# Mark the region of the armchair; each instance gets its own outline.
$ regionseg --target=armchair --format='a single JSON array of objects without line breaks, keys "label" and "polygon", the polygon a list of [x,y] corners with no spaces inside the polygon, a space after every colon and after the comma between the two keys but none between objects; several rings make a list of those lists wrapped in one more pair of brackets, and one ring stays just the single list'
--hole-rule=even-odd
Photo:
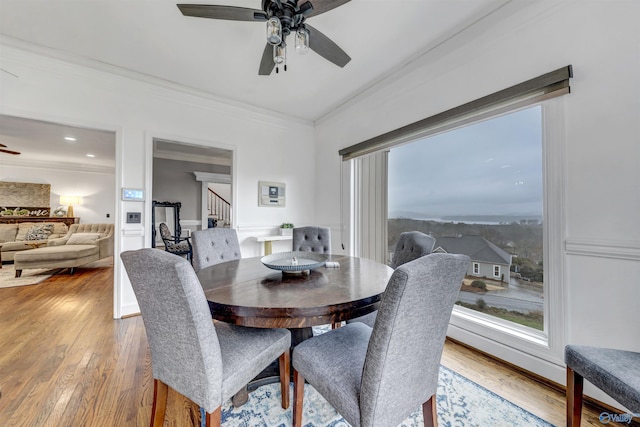
[{"label": "armchair", "polygon": [[166,223],[159,223],[159,229],[161,237],[165,246],[166,251],[179,256],[186,255],[187,260],[192,261],[192,246],[189,237],[172,236],[170,231]]}]

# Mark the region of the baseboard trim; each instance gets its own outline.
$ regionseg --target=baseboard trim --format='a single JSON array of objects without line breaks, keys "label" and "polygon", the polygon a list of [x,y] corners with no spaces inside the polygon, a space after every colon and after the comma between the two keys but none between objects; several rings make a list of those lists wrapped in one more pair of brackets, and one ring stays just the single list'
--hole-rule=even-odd
[{"label": "baseboard trim", "polygon": [[132,313],[121,316],[121,319],[125,319],[134,317],[141,316],[141,313]]}]

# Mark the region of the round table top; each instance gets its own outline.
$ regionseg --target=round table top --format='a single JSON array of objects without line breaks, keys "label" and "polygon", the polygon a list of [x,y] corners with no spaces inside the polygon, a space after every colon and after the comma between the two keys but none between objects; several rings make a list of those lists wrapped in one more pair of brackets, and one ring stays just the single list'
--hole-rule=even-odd
[{"label": "round table top", "polygon": [[197,274],[211,308],[214,319],[246,326],[272,328],[280,327],[301,328],[337,322],[360,316],[376,310],[393,271],[389,266],[367,259],[332,254],[328,260],[341,264],[339,268],[320,267],[307,273],[292,274],[270,269],[262,264],[261,257],[247,258],[225,262],[201,270]]}]

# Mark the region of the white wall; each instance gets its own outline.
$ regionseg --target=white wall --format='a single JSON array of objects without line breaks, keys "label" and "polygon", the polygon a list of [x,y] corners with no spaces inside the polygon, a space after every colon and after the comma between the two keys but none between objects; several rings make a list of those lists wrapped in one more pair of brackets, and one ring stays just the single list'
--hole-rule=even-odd
[{"label": "white wall", "polygon": [[[145,188],[150,196],[151,141],[155,137],[234,149],[233,184],[236,218],[243,256],[259,255],[260,247],[251,235],[273,233],[284,219],[300,223],[313,215],[314,195],[307,190],[313,187],[315,173],[312,166],[299,162],[291,162],[293,158],[308,158],[313,149],[313,126],[303,121],[275,116],[267,112],[177,90],[166,83],[164,88],[138,80],[70,63],[67,58],[58,58],[17,41],[0,38],[0,64],[18,77],[0,71],[0,113],[116,132],[116,194],[121,187]],[[150,246],[150,235],[145,235],[149,223],[150,197],[144,202],[122,202],[115,193],[113,199],[118,198],[114,220],[116,227],[116,252]],[[288,198],[286,208],[257,207],[257,192],[259,180],[287,182]],[[115,262],[116,294],[114,300],[116,317],[138,311],[137,303],[120,262]],[[143,222],[139,225],[126,225],[124,216],[127,211],[143,211]]]},{"label": "white wall", "polygon": [[81,197],[81,204],[73,206],[74,216],[79,217],[81,223],[114,223],[115,211],[115,175],[111,173],[92,172],[63,169],[19,166],[3,163],[0,167],[0,181],[51,184],[51,199],[50,204],[52,212],[59,204],[60,195],[77,195]]},{"label": "white wall", "polygon": [[[623,1],[514,1],[474,27],[434,49],[373,89],[336,110],[317,123],[317,217],[339,223],[339,213],[333,208],[340,198],[331,190],[339,187],[338,150],[569,64],[573,65],[574,77],[571,81],[571,94],[565,97],[566,161],[564,168],[566,179],[566,233],[564,240],[565,281],[562,285],[566,299],[564,327],[566,343],[607,346],[640,351],[640,330],[637,326],[637,305],[640,300],[640,186],[640,51],[639,2]],[[564,372],[561,360],[553,364],[526,355],[519,350],[472,337],[474,345],[563,384]],[[604,394],[589,387],[586,392],[611,403]],[[457,338],[469,341],[469,334],[457,330]]]}]

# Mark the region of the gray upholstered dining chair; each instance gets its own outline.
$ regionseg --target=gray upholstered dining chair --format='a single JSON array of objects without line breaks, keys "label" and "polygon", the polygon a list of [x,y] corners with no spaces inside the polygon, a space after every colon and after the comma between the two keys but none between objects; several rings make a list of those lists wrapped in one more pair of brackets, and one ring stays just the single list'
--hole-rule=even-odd
[{"label": "gray upholstered dining chair", "polygon": [[295,227],[292,231],[292,250],[295,251],[313,252],[320,253],[331,253],[331,231],[329,227],[309,226],[303,227]]},{"label": "gray upholstered dining chair", "polygon": [[[432,252],[436,241],[433,237],[417,231],[409,231],[401,233],[396,244],[392,261],[390,266],[394,269],[408,262],[429,254]],[[374,325],[377,312],[373,312],[366,315],[353,319],[348,320],[347,323],[358,322],[362,322],[371,327]]]},{"label": "gray upholstered dining chair", "polygon": [[432,252],[436,241],[433,237],[418,231],[408,231],[400,234],[395,247],[393,258],[390,265],[394,269],[408,262],[428,254]]},{"label": "gray upholstered dining chair", "polygon": [[193,259],[192,263],[195,271],[199,271],[204,268],[220,263],[241,258],[241,252],[238,238],[235,229],[215,227],[192,232],[191,238],[193,249]]},{"label": "gray upholstered dining chair", "polygon": [[168,389],[170,387],[194,402],[206,411],[206,425],[220,426],[221,405],[275,360],[279,358],[282,401],[282,407],[286,409],[289,405],[289,357],[291,334],[287,329],[263,329],[243,327],[213,321],[204,292],[192,267],[186,260],[155,249],[147,248],[124,252],[120,255],[139,304],[151,352],[154,393],[151,426],[163,426]]},{"label": "gray upholstered dining chair", "polygon": [[585,378],[635,414],[640,414],[640,353],[636,352],[615,349],[575,345],[566,345],[565,350],[565,362],[567,366],[566,409],[568,427],[580,427],[583,397],[583,383]]},{"label": "gray upholstered dining chair", "polygon": [[468,256],[453,254],[431,254],[400,266],[392,275],[382,299],[375,325],[372,329],[363,323],[355,322],[304,341],[294,348],[292,359],[294,374],[294,393],[293,426],[302,426],[303,397],[305,380],[311,385],[354,427],[375,426],[385,427],[397,425],[422,405],[425,426],[437,425],[435,392],[437,388],[440,362],[450,316],[469,262]]}]

